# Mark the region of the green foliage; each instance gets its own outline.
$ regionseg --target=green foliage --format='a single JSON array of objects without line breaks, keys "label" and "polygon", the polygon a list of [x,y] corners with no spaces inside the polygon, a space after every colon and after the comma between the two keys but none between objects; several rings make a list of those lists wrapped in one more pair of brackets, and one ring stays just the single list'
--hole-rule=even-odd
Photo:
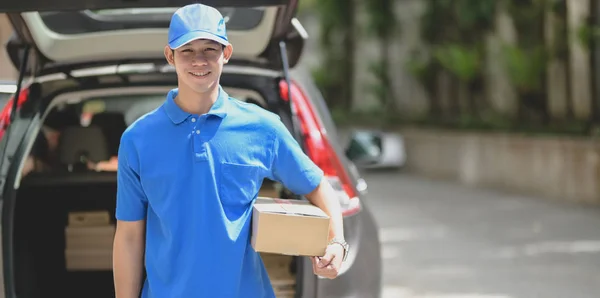
[{"label": "green foliage", "polygon": [[393,32],[397,29],[397,21],[394,13],[395,5],[395,0],[370,0],[365,2],[366,8],[369,15],[368,28],[371,32],[375,33],[377,37],[382,38],[387,38],[391,36]]},{"label": "green foliage", "polygon": [[421,17],[421,36],[426,43],[430,44],[436,44],[445,38],[448,24],[449,14],[448,12],[452,10],[453,0],[423,0],[428,2],[425,12]]},{"label": "green foliage", "polygon": [[390,50],[393,37],[398,29],[398,23],[395,14],[395,0],[370,0],[365,2],[365,7],[368,14],[368,20],[367,29],[371,32],[378,38],[381,43],[381,54],[378,60],[370,64],[369,71],[375,78],[377,82],[368,87],[369,91],[377,98],[384,109],[384,123],[391,114],[397,112],[395,108],[396,107],[394,94],[389,71],[389,63],[393,54]]},{"label": "green foliage", "polygon": [[319,14],[320,18],[321,31],[320,42],[323,49],[327,51],[332,43],[333,37],[338,34],[346,28],[346,23],[348,19],[347,14],[347,0],[321,0],[315,2],[315,11]]},{"label": "green foliage", "polygon": [[387,72],[386,61],[377,61],[379,62],[374,62],[369,65],[369,71],[375,78],[376,82],[368,86],[368,88],[371,92],[380,102],[381,106],[386,107],[388,104],[388,100],[390,96],[391,87],[389,83],[389,78]]},{"label": "green foliage", "polygon": [[435,57],[443,67],[458,78],[464,83],[468,83],[470,82],[480,75],[482,60],[480,51],[473,47],[464,46],[459,44],[449,44],[447,45],[440,46],[435,49]]},{"label": "green foliage", "polygon": [[588,24],[584,24],[584,25],[579,26],[576,33],[577,35],[577,39],[581,44],[583,46],[588,49],[589,49],[592,43],[592,42],[600,40],[600,27],[587,25]]},{"label": "green foliage", "polygon": [[543,79],[548,59],[545,47],[540,46],[530,49],[524,49],[517,46],[509,45],[505,45],[503,48],[504,61],[507,68],[509,77],[514,85],[522,92],[539,92],[543,87]]},{"label": "green foliage", "polygon": [[319,68],[313,69],[311,73],[316,85],[323,95],[326,102],[329,106],[335,106],[335,98],[333,95],[335,91],[339,85],[339,79],[340,75],[336,74],[336,69],[328,70],[321,67],[317,67]]},{"label": "green foliage", "polygon": [[348,109],[351,109],[352,86],[346,82],[349,71],[353,62],[353,51],[354,46],[352,40],[353,36],[352,27],[353,29],[354,15],[353,6],[349,4],[349,0],[311,0],[303,6],[303,11],[311,10],[319,16],[320,30],[320,34],[318,42],[323,58],[319,68],[313,71],[313,75],[330,108],[336,106],[341,105]]},{"label": "green foliage", "polygon": [[494,24],[496,12],[497,0],[425,0],[428,4],[424,13],[421,17],[421,36],[427,43],[435,45],[447,42],[458,42],[477,43],[481,41],[481,36],[494,28]]},{"label": "green foliage", "polygon": [[454,13],[459,29],[465,31],[470,31],[489,30],[493,28],[496,11],[497,0],[454,0]]},{"label": "green foliage", "polygon": [[543,22],[546,9],[552,9],[551,1],[555,0],[525,0],[513,1],[515,0],[506,2],[509,4],[507,8],[509,13],[512,17],[513,21],[518,32],[519,43],[524,46],[531,47],[535,47],[544,43],[544,24]]},{"label": "green foliage", "polygon": [[429,85],[435,78],[435,65],[436,61],[429,54],[422,51],[412,51],[411,58],[406,61],[405,67],[410,74],[416,79],[420,82],[425,85]]},{"label": "green foliage", "polygon": [[315,12],[317,8],[317,6],[320,1],[314,0],[303,0],[298,2],[298,12],[299,14]]}]

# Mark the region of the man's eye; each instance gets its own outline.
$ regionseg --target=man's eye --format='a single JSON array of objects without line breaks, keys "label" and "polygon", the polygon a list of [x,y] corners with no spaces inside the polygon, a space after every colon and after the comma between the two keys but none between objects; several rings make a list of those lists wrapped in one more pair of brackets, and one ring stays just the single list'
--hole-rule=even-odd
[{"label": "man's eye", "polygon": [[216,49],[212,48],[206,48],[205,51],[213,51]]},{"label": "man's eye", "polygon": [[192,52],[192,50],[190,49],[185,49],[181,52]]}]

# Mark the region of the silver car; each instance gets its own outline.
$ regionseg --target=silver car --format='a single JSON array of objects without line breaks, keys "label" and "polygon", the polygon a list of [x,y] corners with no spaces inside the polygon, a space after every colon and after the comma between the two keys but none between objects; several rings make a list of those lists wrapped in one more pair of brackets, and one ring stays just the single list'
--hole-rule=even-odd
[{"label": "silver car", "polygon": [[[121,133],[134,120],[162,103],[167,92],[177,84],[176,75],[163,56],[170,16],[175,9],[190,1],[170,0],[127,1],[86,0],[24,0],[20,1],[1,1],[0,12],[6,12],[17,34],[5,47],[20,76],[17,82],[19,104],[5,106],[1,129],[0,176],[2,219],[2,273],[0,297],[14,298],[53,297],[114,297],[109,236],[90,232],[78,236],[82,247],[87,245],[88,249],[72,250],[64,230],[71,222],[70,214],[75,211],[105,211],[114,222],[116,174],[112,167]],[[336,189],[344,214],[345,235],[350,245],[349,255],[338,278],[332,280],[319,278],[313,274],[310,258],[295,256],[263,255],[277,297],[345,297],[378,298],[381,292],[382,274],[378,230],[366,196],[366,185],[340,143],[330,113],[310,74],[297,65],[307,36],[294,14],[298,4],[297,0],[207,0],[202,3],[218,7],[226,17],[229,37],[234,47],[233,58],[224,68],[221,84],[229,94],[241,100],[254,103],[279,115],[309,156],[322,168]],[[302,199],[271,181],[264,181],[262,192],[290,199]],[[31,170],[30,156],[54,156],[52,166],[43,170]],[[43,136],[50,121],[58,121],[64,126],[55,144]],[[25,86],[24,77],[32,78]]]}]

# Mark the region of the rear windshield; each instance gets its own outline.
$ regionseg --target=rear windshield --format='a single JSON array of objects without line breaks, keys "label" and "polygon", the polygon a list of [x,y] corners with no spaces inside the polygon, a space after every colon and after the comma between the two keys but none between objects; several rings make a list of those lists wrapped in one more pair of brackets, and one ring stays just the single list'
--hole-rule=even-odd
[{"label": "rear windshield", "polygon": [[[47,27],[54,32],[62,34],[76,34],[130,29],[153,28],[168,28],[170,19],[177,7],[165,7],[163,8],[138,8],[114,9],[91,11],[92,10],[80,11],[40,12],[40,16]],[[238,7],[234,8],[222,7],[219,10],[225,18],[228,30],[242,31],[251,29],[259,25],[264,15],[264,8],[258,8]]]},{"label": "rear windshield", "polygon": [[87,126],[95,115],[101,113],[116,113],[121,114],[127,126],[131,124],[140,117],[160,106],[165,100],[165,96],[164,92],[159,94],[130,95],[103,97],[89,99],[85,102],[81,104],[81,121],[83,126]]}]

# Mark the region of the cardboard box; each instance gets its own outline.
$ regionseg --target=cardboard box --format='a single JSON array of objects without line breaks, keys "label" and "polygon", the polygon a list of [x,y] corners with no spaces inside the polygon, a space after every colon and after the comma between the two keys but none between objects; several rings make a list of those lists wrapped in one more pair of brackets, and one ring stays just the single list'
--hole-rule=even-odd
[{"label": "cardboard box", "polygon": [[323,256],[328,243],[330,217],[323,211],[309,202],[296,200],[285,200],[273,198],[259,197],[256,201],[253,208],[251,244],[255,251],[259,252],[299,256]]},{"label": "cardboard box", "polygon": [[70,271],[88,271],[109,270],[113,270],[112,261],[112,249],[66,249],[65,253],[66,263],[66,269]]},{"label": "cardboard box", "polygon": [[112,255],[114,236],[116,228],[115,225],[110,223],[110,216],[108,211],[89,211],[85,212],[70,212],[68,216],[68,224],[65,228],[65,252],[66,269],[70,271],[75,271],[88,270],[92,271],[103,270],[112,270]]},{"label": "cardboard box", "polygon": [[110,216],[108,211],[89,211],[85,212],[70,212],[68,215],[68,226],[87,226],[108,225],[110,222]]},{"label": "cardboard box", "polygon": [[292,256],[288,256],[279,254],[261,253],[261,257],[264,263],[276,296],[278,298],[291,297],[289,298],[295,297],[296,281],[296,275],[290,269],[291,264],[295,261]]},{"label": "cardboard box", "polygon": [[106,225],[102,226],[67,226],[65,229],[66,248],[69,249],[112,249],[116,227],[113,225]]},{"label": "cardboard box", "polygon": [[263,187],[259,192],[259,196],[262,197],[278,197],[279,195],[279,190],[273,187]]}]

